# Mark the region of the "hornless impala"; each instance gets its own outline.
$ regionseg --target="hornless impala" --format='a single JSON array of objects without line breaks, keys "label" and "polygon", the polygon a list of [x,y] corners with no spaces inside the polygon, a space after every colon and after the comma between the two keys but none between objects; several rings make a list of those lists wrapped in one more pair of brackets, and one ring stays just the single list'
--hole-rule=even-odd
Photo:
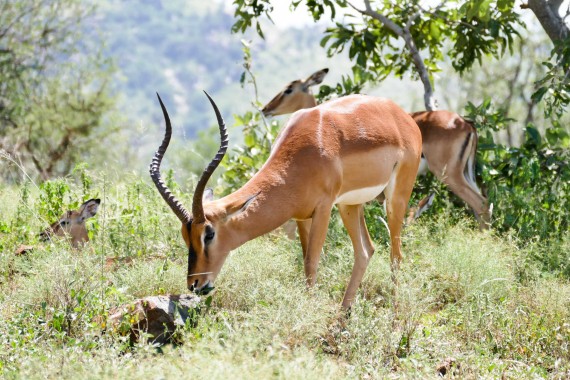
[{"label": "hornless impala", "polygon": [[[489,227],[491,212],[487,199],[483,197],[476,183],[474,169],[477,144],[477,132],[473,125],[457,114],[449,111],[440,110],[416,112],[411,115],[418,125],[422,136],[422,160],[418,174],[424,174],[428,169],[453,192],[473,208],[481,229]],[[274,116],[292,113],[300,109],[311,108],[317,105],[316,100],[309,87],[321,83],[324,77],[329,72],[327,68],[314,73],[305,80],[296,80],[291,82],[268,103],[263,107],[262,112],[265,116]],[[431,204],[433,194],[421,200],[417,211],[411,215],[411,219],[417,218],[422,211]]]},{"label": "hornless impala", "polygon": [[79,209],[65,212],[58,220],[40,234],[40,239],[46,241],[55,236],[70,237],[72,246],[76,248],[90,240],[89,239],[87,229],[85,223],[86,219],[90,218],[96,215],[100,203],[100,199],[90,199],[82,204]]},{"label": "hornless impala", "polygon": [[[86,243],[89,239],[88,232],[85,223],[86,219],[93,217],[97,213],[100,202],[100,199],[90,199],[81,205],[80,209],[65,212],[56,222],[52,224],[46,229],[39,234],[40,240],[45,241],[49,240],[55,236],[70,238],[72,246],[79,249],[80,244]],[[22,255],[33,250],[34,246],[21,244],[15,251],[15,255]]]},{"label": "hornless impala", "polygon": [[391,237],[391,259],[393,271],[397,268],[401,258],[400,233],[408,201],[413,187],[421,153],[421,133],[411,117],[391,101],[360,95],[353,95],[331,101],[311,109],[297,112],[289,121],[276,141],[269,158],[259,171],[240,189],[222,199],[207,201],[203,199],[206,183],[224,156],[228,145],[227,132],[217,106],[208,95],[217,117],[221,139],[219,151],[200,177],[193,196],[192,213],[188,212],[170,191],[161,178],[160,165],[169,143],[172,130],[167,110],[159,97],[166,124],[165,137],[151,163],[150,174],[159,192],[182,223],[182,235],[189,250],[187,286],[190,290],[204,294],[211,291],[215,280],[229,252],[248,241],[271,231],[290,219],[297,220],[302,247],[307,285],[311,286],[315,283],[318,263],[326,235],[332,206],[337,203],[341,217],[353,244],[355,261],[350,281],[345,293],[342,305],[347,308],[351,305],[374,249],[363,217],[363,204],[384,192],[386,197],[388,224]]}]

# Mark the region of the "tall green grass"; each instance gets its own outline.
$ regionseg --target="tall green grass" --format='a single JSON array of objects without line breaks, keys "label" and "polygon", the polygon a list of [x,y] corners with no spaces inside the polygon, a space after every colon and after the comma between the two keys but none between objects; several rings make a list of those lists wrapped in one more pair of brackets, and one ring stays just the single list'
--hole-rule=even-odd
[{"label": "tall green grass", "polygon": [[[1,188],[0,202],[0,374],[7,378],[159,378],[186,377],[211,378],[438,378],[437,366],[453,357],[450,375],[459,378],[564,378],[570,376],[570,285],[563,271],[564,251],[570,238],[521,246],[515,236],[475,231],[469,219],[451,223],[447,218],[424,218],[403,231],[404,262],[398,274],[398,287],[392,283],[389,264],[389,246],[382,232],[374,237],[376,249],[352,310],[346,314],[339,308],[352,267],[353,257],[350,241],[336,220],[332,221],[314,289],[305,289],[300,243],[275,235],[258,238],[231,253],[216,283],[216,291],[203,306],[197,324],[178,331],[176,344],[157,348],[144,341],[133,345],[117,333],[103,333],[101,318],[114,306],[148,295],[185,292],[186,251],[179,233],[180,225],[146,179],[126,174],[119,183],[90,172],[92,181],[86,189],[80,176],[63,180],[58,186]],[[89,226],[92,239],[80,252],[72,249],[64,239],[40,244],[35,235],[50,222],[48,202],[55,196],[60,196],[62,209],[94,195],[104,199],[100,211]],[[34,243],[35,251],[19,258],[12,254],[19,243]],[[110,268],[105,268],[105,257],[130,257],[132,262],[118,262]],[[177,188],[187,205],[189,194]]]}]

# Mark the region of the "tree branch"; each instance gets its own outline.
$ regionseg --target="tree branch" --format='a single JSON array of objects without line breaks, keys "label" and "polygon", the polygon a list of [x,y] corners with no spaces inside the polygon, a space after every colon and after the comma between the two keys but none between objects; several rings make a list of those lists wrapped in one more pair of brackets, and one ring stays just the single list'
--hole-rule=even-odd
[{"label": "tree branch", "polygon": [[380,13],[372,10],[369,0],[364,0],[365,9],[363,10],[356,7],[349,2],[348,3],[351,7],[361,14],[369,16],[378,21],[404,40],[406,46],[412,58],[416,70],[419,75],[424,87],[424,104],[427,110],[430,111],[437,109],[437,103],[434,95],[432,86],[427,68],[424,63],[420,53],[410,32],[410,28],[414,21],[421,15],[421,11],[412,14],[406,23],[406,26],[403,28],[399,26],[387,17]]},{"label": "tree branch", "polygon": [[560,15],[559,10],[563,0],[529,0],[526,4],[521,5],[521,8],[526,9],[526,8],[531,9],[552,41],[561,40],[570,36],[570,30]]}]

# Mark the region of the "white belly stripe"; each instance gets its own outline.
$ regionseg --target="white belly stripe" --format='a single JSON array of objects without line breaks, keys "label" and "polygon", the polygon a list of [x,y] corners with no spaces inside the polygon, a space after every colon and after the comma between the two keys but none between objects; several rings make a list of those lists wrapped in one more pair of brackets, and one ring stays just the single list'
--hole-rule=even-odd
[{"label": "white belly stripe", "polygon": [[371,187],[363,188],[346,192],[342,194],[335,200],[335,204],[340,204],[351,205],[362,204],[369,201],[373,200],[377,196],[383,191],[387,184],[379,184],[381,185]]}]

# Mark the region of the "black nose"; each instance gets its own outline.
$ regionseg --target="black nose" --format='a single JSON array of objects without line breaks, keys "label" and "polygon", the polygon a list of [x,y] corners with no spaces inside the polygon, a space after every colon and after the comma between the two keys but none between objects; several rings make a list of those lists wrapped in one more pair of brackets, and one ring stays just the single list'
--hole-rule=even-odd
[{"label": "black nose", "polygon": [[195,288],[196,290],[198,283],[198,279],[196,279],[193,284],[190,285],[189,288],[190,291],[194,291]]}]

